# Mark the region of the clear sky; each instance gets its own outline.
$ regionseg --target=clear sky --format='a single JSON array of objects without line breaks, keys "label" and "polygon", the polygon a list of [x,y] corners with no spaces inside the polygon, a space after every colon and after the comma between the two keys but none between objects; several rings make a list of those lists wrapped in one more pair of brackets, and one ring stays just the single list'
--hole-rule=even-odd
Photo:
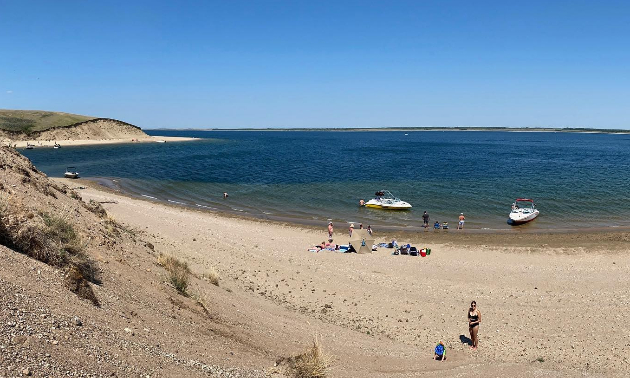
[{"label": "clear sky", "polygon": [[337,127],[443,126],[582,127],[630,129],[630,2],[601,0],[493,1],[319,1],[229,1],[0,0],[0,108],[49,110],[120,119],[144,128]]}]

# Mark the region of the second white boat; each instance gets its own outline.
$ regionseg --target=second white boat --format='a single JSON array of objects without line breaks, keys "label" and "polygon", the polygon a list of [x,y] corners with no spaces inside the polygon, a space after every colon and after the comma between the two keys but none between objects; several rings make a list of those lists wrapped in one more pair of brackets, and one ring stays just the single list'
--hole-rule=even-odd
[{"label": "second white boat", "polygon": [[539,214],[539,210],[535,208],[534,200],[528,199],[516,199],[512,206],[512,210],[509,215],[508,223],[512,225],[518,225],[529,222],[535,219]]}]

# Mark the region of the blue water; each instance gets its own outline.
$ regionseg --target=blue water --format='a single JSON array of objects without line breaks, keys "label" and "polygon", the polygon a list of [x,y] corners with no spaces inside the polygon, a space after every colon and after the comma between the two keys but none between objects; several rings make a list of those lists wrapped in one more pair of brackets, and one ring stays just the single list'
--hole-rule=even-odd
[{"label": "blue water", "polygon": [[[133,195],[181,204],[197,208],[232,212],[249,216],[324,226],[330,218],[341,228],[345,222],[371,224],[374,228],[411,229],[419,227],[423,210],[429,211],[431,221],[447,221],[454,227],[460,211],[466,214],[466,227],[473,229],[510,229],[506,222],[511,204],[516,197],[533,198],[541,214],[538,219],[519,228],[533,230],[630,226],[630,135],[526,132],[400,131],[353,132],[319,131],[165,131],[148,131],[152,135],[200,137],[199,141],[33,149],[21,151],[41,170],[51,176],[61,176],[68,165],[76,166],[82,177],[107,182]],[[369,200],[378,189],[387,189],[414,206],[409,212],[395,212],[357,207],[359,199]],[[222,192],[230,193],[227,201],[222,198]]]}]

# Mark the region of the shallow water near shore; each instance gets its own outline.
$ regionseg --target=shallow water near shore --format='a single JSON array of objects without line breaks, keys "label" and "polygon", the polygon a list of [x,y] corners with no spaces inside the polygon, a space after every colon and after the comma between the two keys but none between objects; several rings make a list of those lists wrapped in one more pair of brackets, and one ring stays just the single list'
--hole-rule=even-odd
[{"label": "shallow water near shore", "polygon": [[[484,230],[539,231],[551,229],[613,228],[630,226],[630,135],[605,134],[432,131],[335,132],[331,131],[150,131],[150,135],[199,137],[206,139],[190,142],[106,145],[21,150],[41,170],[53,177],[61,177],[67,166],[76,166],[82,177],[95,180],[135,196],[180,205],[261,218],[324,226],[329,219],[336,222],[338,232],[347,228],[347,222],[370,224],[375,228],[391,230],[415,230],[421,225],[423,210],[429,211],[431,223],[447,221],[455,229],[459,213],[466,213],[466,229]],[[359,198],[367,200],[379,189],[387,189],[414,206],[410,211],[389,211],[358,207]],[[537,220],[523,226],[511,227],[506,223],[511,203],[517,198],[534,198],[541,214]],[[229,199],[223,199],[222,192],[229,192]]]}]

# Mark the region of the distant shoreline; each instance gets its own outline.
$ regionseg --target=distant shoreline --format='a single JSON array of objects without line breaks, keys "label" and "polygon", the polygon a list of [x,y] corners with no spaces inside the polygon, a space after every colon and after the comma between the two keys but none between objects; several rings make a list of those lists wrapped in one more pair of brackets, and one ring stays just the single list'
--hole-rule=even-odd
[{"label": "distant shoreline", "polygon": [[171,128],[143,129],[143,131],[269,131],[273,132],[284,131],[316,131],[339,132],[367,132],[373,132],[396,131],[405,132],[428,131],[465,131],[478,132],[482,131],[505,132],[544,132],[579,133],[602,134],[617,134],[626,135],[630,134],[630,130],[621,129],[563,128],[509,128],[499,127],[495,128],[491,127],[412,127],[408,128],[402,127],[385,127],[381,128],[259,128],[237,128],[233,129],[221,128],[181,128],[183,129]]}]

